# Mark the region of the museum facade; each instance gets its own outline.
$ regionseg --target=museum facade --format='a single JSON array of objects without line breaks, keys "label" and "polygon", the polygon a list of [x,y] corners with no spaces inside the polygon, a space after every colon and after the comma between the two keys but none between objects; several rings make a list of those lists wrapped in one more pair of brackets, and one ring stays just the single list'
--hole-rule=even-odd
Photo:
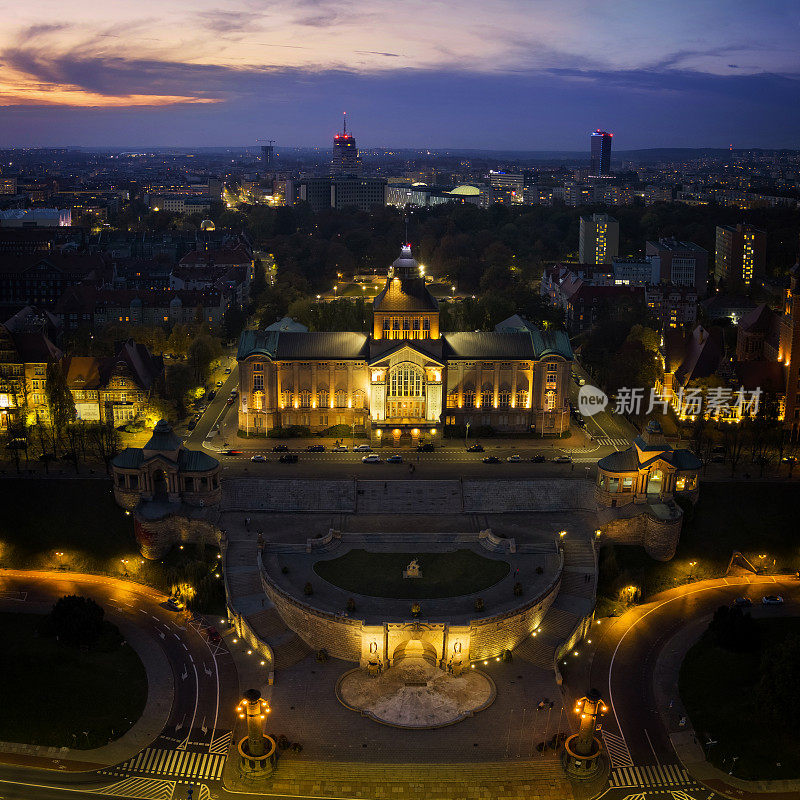
[{"label": "museum facade", "polygon": [[440,438],[444,427],[488,427],[500,431],[532,431],[545,435],[559,435],[569,429],[569,384],[573,354],[565,331],[543,330],[516,315],[499,324],[493,332],[439,333],[439,303],[431,294],[408,245],[403,247],[399,258],[390,267],[385,287],[373,301],[373,333],[248,330],[241,335],[237,357],[239,368],[239,428],[249,435],[265,435],[270,429],[303,426],[316,433],[338,424],[364,429],[374,443],[405,444]]}]

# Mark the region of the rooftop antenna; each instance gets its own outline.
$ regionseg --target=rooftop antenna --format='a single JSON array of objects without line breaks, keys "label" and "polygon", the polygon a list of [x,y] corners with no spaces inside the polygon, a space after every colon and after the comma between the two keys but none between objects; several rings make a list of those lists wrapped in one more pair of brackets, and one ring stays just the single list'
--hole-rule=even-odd
[{"label": "rooftop antenna", "polygon": [[408,234],[408,216],[406,213],[404,221],[405,225],[405,241],[407,245],[409,241]]},{"label": "rooftop antenna", "polygon": [[347,136],[346,135],[346,111],[344,111],[343,114],[343,135]]}]

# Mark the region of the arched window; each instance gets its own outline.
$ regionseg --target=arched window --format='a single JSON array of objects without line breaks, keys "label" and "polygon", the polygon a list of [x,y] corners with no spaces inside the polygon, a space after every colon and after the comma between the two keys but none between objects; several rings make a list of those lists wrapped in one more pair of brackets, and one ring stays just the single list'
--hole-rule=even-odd
[{"label": "arched window", "polygon": [[458,396],[457,392],[450,392],[447,397],[447,408],[452,409],[457,407]]},{"label": "arched window", "polygon": [[516,394],[516,408],[527,408],[528,404],[528,394],[527,390],[518,390]]},{"label": "arched window", "polygon": [[336,407],[341,408],[345,408],[347,405],[347,393],[342,390],[338,390],[335,395],[336,399]]},{"label": "arched window", "polygon": [[469,389],[464,391],[464,406],[467,408],[473,408],[475,404],[475,393],[473,389]]},{"label": "arched window", "polygon": [[499,391],[498,400],[498,404],[500,408],[506,408],[510,407],[511,399],[511,395],[510,391],[506,390]]},{"label": "arched window", "polygon": [[263,393],[259,391],[260,392],[254,392],[252,396],[252,403],[253,411],[259,411],[264,410],[264,403],[263,399],[264,397]]},{"label": "arched window", "polygon": [[491,408],[493,403],[493,390],[488,388],[484,388],[481,393],[481,408]]},{"label": "arched window", "polygon": [[321,408],[327,408],[329,404],[329,394],[327,389],[321,389],[318,393],[318,406]]},{"label": "arched window", "polygon": [[353,407],[356,409],[363,409],[365,405],[365,395],[363,391],[358,390],[354,393],[353,400]]},{"label": "arched window", "polygon": [[304,408],[309,408],[311,405],[311,392],[308,390],[302,390],[300,393],[300,406]]},{"label": "arched window", "polygon": [[391,371],[390,376],[389,397],[423,397],[423,374],[421,369],[409,363],[403,363]]},{"label": "arched window", "polygon": [[291,407],[292,401],[292,391],[287,389],[282,391],[281,396],[281,402],[283,408],[287,408]]},{"label": "arched window", "polygon": [[553,411],[555,409],[556,401],[556,393],[553,391],[547,391],[545,397],[545,410],[549,411]]}]

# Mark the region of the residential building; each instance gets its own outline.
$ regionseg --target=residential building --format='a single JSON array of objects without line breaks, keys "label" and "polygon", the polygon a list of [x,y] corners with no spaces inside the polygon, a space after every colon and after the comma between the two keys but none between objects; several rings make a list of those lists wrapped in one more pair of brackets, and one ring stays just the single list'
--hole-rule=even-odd
[{"label": "residential building", "polygon": [[594,214],[590,217],[581,217],[579,233],[579,259],[580,263],[601,264],[609,264],[618,256],[619,234],[619,224],[617,220],[606,214]]},{"label": "residential building", "polygon": [[689,325],[694,325],[697,320],[697,295],[693,287],[660,283],[645,286],[645,301],[653,318],[659,322],[661,329],[668,328],[678,328]]},{"label": "residential building", "polygon": [[718,285],[723,284],[726,289],[734,291],[747,291],[754,283],[758,283],[766,272],[766,233],[752,226],[740,224],[736,226],[716,226],[716,245],[714,278]]},{"label": "residential building", "polygon": [[353,207],[367,212],[377,206],[386,205],[386,181],[382,178],[332,177],[321,177],[300,179],[296,184],[297,200],[301,202],[307,202],[317,213],[329,208],[343,209]]},{"label": "residential building", "polygon": [[647,241],[646,246],[646,256],[658,259],[658,282],[669,283],[678,286],[688,286],[693,287],[699,297],[704,297],[707,291],[708,273],[708,254],[706,250],[694,243],[679,241],[674,238],[663,238],[656,241]]}]

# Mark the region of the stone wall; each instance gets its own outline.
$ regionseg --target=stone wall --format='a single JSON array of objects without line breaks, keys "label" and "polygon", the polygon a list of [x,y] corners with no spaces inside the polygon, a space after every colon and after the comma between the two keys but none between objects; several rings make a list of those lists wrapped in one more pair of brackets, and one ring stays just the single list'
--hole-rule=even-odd
[{"label": "stone wall", "polygon": [[[326,612],[286,592],[273,582],[262,564],[261,577],[263,588],[287,626],[294,631],[314,650],[324,648],[331,656],[349,661],[360,662],[364,656],[364,636],[367,631],[374,637],[374,626],[367,628],[362,620]],[[556,577],[548,587],[534,598],[522,599],[519,607],[500,615],[473,620],[469,627],[469,661],[499,656],[506,649],[512,649],[539,626],[558,593],[563,565],[562,552]],[[437,628],[427,636],[418,634],[411,638],[431,639],[439,658],[443,658],[443,645],[436,643],[448,633],[446,624],[441,634],[437,629],[443,626],[428,620],[423,626]],[[399,641],[396,637],[390,642],[381,642],[382,650],[388,647],[388,658]],[[396,621],[403,624],[412,620]]]},{"label": "stone wall", "polygon": [[630,517],[615,518],[603,524],[601,530],[600,544],[609,543],[642,546],[649,555],[656,560],[667,561],[674,556],[680,536],[683,518],[681,514],[670,520],[660,520],[644,509],[640,514]]},{"label": "stone wall", "polygon": [[291,511],[363,513],[497,513],[517,511],[530,511],[595,510],[594,482],[579,479],[503,480],[275,480],[259,478],[232,478],[225,481],[223,487],[223,509],[230,511]]},{"label": "stone wall", "polygon": [[221,532],[216,524],[216,515],[210,508],[207,517],[188,516],[180,506],[158,518],[153,518],[142,511],[142,506],[138,506],[134,514],[135,535],[142,555],[149,559],[158,559],[163,557],[175,543],[212,543],[219,546],[221,539]]}]

